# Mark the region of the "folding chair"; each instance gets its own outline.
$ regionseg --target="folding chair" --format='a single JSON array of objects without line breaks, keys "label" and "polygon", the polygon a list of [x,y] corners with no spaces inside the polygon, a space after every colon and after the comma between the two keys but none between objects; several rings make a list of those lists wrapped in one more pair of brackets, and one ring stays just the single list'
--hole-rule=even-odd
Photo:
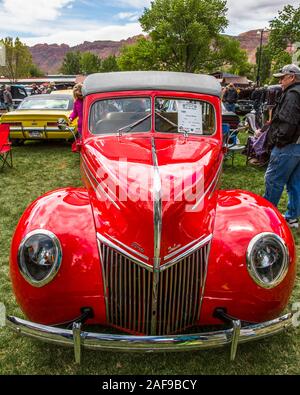
[{"label": "folding chair", "polygon": [[223,144],[223,147],[226,147],[228,143],[229,133],[230,135],[230,124],[224,123],[222,125]]},{"label": "folding chair", "polygon": [[232,160],[232,167],[234,163],[234,158],[236,153],[241,153],[245,150],[246,146],[241,144],[238,138],[238,135],[239,131],[244,130],[243,128],[238,128],[238,129],[231,131],[229,135],[228,142],[228,156],[231,156]]},{"label": "folding chair", "polygon": [[12,156],[11,144],[9,141],[9,134],[10,132],[9,125],[5,124],[1,124],[0,127],[0,159],[2,163],[1,170],[3,169],[5,165],[6,165],[11,168],[13,167]]},{"label": "folding chair", "polygon": [[226,149],[226,153],[225,157],[231,157],[232,161],[232,166],[234,163],[234,158],[236,153],[240,153],[245,150],[245,145],[240,144],[238,137],[238,133],[242,130],[245,130],[245,127],[241,127],[231,131],[230,132],[230,128],[228,124],[223,124],[222,126],[223,138],[223,145]]}]

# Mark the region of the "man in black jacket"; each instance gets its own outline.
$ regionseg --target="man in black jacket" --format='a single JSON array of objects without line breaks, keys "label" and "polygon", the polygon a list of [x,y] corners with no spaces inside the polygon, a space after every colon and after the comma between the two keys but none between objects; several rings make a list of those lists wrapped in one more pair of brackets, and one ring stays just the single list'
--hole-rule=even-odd
[{"label": "man in black jacket", "polygon": [[290,227],[299,228],[298,218],[300,217],[300,68],[293,64],[284,66],[275,76],[279,79],[283,92],[274,110],[268,137],[269,144],[272,148],[270,160],[266,173],[265,178],[266,189],[264,197],[277,206],[285,186],[287,187],[288,197],[288,202],[287,211],[285,217]]}]

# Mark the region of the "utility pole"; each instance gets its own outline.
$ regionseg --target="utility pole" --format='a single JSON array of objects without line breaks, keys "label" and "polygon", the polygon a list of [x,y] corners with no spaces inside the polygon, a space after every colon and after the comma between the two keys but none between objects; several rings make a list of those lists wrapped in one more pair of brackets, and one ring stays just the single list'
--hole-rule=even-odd
[{"label": "utility pole", "polygon": [[259,88],[260,84],[260,75],[261,63],[262,51],[262,47],[263,37],[264,29],[261,29],[263,30],[257,32],[257,34],[260,34],[260,44],[259,48],[258,63],[257,73],[256,84]]}]

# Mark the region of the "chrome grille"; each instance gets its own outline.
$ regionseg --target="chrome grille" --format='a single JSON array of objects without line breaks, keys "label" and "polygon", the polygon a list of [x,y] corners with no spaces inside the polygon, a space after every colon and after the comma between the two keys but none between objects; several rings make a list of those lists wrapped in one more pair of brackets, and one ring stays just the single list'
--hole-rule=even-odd
[{"label": "chrome grille", "polygon": [[[154,273],[152,268],[147,268],[139,265],[119,252],[103,243],[100,243],[101,256],[105,286],[107,307],[107,319],[109,324],[128,330],[134,333],[149,335],[162,335],[171,334],[191,326],[199,319],[202,290],[205,280],[209,243],[185,258],[168,267],[161,267],[159,274],[157,313],[152,314],[153,286]],[[155,320],[156,333],[151,333],[151,322]]]}]

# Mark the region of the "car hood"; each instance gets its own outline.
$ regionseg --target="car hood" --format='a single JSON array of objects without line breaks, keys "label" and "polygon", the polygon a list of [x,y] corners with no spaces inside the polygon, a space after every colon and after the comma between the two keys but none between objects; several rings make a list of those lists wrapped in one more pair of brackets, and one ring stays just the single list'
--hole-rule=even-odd
[{"label": "car hood", "polygon": [[150,137],[111,137],[93,138],[82,146],[81,167],[84,181],[88,189],[93,209],[96,229],[101,238],[108,241],[150,264],[158,254],[162,262],[200,241],[209,238],[213,231],[217,196],[215,191],[221,171],[223,155],[220,142],[210,137],[201,137],[184,139],[183,137],[168,138]]}]

